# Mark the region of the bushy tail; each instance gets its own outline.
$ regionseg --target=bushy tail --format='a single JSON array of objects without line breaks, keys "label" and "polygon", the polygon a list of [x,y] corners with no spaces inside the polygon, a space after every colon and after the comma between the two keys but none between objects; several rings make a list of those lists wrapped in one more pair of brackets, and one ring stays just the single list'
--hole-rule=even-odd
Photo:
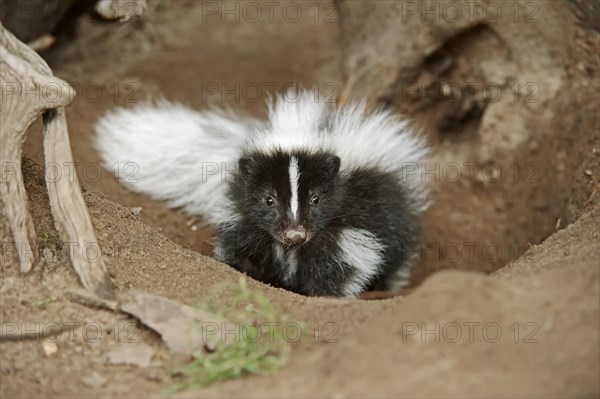
[{"label": "bushy tail", "polygon": [[148,195],[159,200],[165,200],[170,207],[181,207],[189,213],[202,215],[208,223],[215,224],[223,218],[219,211],[225,201],[226,181],[231,178],[241,151],[253,128],[259,125],[258,121],[223,111],[211,111],[199,112],[178,104],[161,101],[155,104],[145,103],[130,109],[122,108],[111,111],[98,121],[96,127],[95,147],[99,152],[106,168],[115,171],[119,180],[131,190]]}]

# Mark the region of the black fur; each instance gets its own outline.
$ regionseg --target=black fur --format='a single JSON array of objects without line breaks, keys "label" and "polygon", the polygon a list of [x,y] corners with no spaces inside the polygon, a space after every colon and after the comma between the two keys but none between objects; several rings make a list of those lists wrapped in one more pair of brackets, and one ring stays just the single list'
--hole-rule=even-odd
[{"label": "black fur", "polygon": [[[339,174],[340,160],[335,154],[323,152],[317,153],[297,152],[292,154],[278,152],[270,154],[245,153],[240,160],[237,177],[230,185],[229,195],[240,218],[236,223],[221,229],[218,238],[222,260],[256,279],[306,295],[344,296],[344,286],[354,273],[353,266],[342,262],[338,240],[340,232],[347,227],[364,229],[376,235],[385,247],[384,260],[378,267],[377,275],[365,289],[383,286],[399,267],[406,267],[408,256],[414,251],[419,233],[416,218],[408,209],[406,196],[396,177],[373,169],[356,169],[343,175]],[[301,224],[307,231],[308,241],[294,248],[298,269],[292,279],[286,279],[287,270],[276,254],[275,245],[286,246],[282,238],[285,227]],[[289,161],[291,154],[297,157],[299,166],[298,221],[294,223],[287,205],[290,201]],[[270,207],[265,200],[271,196],[276,202]],[[319,197],[317,205],[310,203],[314,195]]]}]

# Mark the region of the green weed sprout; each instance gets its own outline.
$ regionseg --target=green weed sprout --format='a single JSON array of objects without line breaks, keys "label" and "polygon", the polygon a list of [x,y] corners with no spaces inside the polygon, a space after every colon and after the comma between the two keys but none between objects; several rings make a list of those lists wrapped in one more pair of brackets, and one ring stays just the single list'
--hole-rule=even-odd
[{"label": "green weed sprout", "polygon": [[238,286],[227,284],[219,284],[208,297],[200,303],[199,307],[235,324],[236,328],[235,340],[228,344],[217,345],[212,352],[198,354],[191,363],[178,368],[175,373],[183,376],[183,381],[169,391],[203,388],[216,382],[255,374],[264,375],[280,368],[287,363],[291,347],[285,335],[284,330],[288,319],[282,310],[275,306],[259,291],[249,289],[245,278],[241,276]]}]

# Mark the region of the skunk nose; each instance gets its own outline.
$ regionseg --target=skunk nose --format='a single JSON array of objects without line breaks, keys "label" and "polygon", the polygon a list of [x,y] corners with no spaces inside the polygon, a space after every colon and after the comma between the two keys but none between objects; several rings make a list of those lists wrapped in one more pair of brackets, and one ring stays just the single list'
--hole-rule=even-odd
[{"label": "skunk nose", "polygon": [[295,227],[297,228],[292,228],[285,230],[284,235],[284,241],[289,245],[300,245],[306,241],[306,230],[302,227]]}]

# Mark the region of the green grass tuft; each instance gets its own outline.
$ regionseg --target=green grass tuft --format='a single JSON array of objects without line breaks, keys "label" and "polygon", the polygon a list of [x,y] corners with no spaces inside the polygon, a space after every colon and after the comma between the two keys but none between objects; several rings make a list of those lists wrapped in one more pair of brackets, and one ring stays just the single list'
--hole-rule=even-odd
[{"label": "green grass tuft", "polygon": [[284,312],[273,304],[261,292],[249,289],[245,278],[241,277],[238,286],[227,284],[220,285],[200,303],[199,307],[235,324],[237,328],[235,341],[227,345],[218,345],[213,352],[198,354],[192,362],[177,369],[174,373],[181,376],[184,380],[168,391],[172,392],[187,389],[203,388],[216,382],[255,374],[264,375],[280,368],[287,363],[291,347],[285,336],[284,329],[289,321]]}]

